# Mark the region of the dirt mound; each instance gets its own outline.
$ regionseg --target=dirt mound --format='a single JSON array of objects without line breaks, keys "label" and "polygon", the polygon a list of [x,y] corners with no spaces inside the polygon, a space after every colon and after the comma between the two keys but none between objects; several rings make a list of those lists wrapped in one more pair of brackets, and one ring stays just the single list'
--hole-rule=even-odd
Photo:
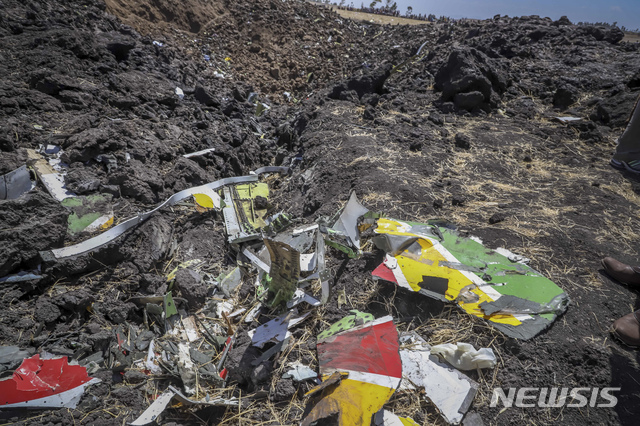
[{"label": "dirt mound", "polygon": [[133,27],[141,33],[146,34],[158,35],[173,28],[196,34],[200,32],[203,27],[214,20],[223,20],[229,14],[223,1],[194,0],[185,2],[176,0],[157,0],[153,1],[139,0],[105,0],[106,11],[121,18],[123,23]]},{"label": "dirt mound", "polygon": [[[200,399],[207,392],[214,401],[223,385],[216,369],[231,325],[238,338],[229,359],[230,376],[225,396],[241,398],[242,407],[168,408],[164,419],[190,425],[196,418],[209,424],[263,423],[296,424],[301,421],[309,384],[281,378],[287,364],[295,360],[316,369],[315,336],[353,309],[394,317],[400,331],[415,330],[432,344],[464,341],[499,353],[499,364],[491,374],[468,373],[481,384],[472,409],[488,423],[585,424],[633,423],[637,417],[638,354],[610,341],[608,327],[612,320],[628,312],[637,292],[598,274],[600,257],[608,255],[637,264],[640,196],[639,182],[608,167],[607,162],[638,94],[639,46],[621,41],[619,30],[575,26],[565,19],[497,17],[488,21],[406,26],[384,26],[345,20],[331,11],[300,1],[190,1],[0,0],[0,176],[45,157],[66,171],[67,188],[84,197],[104,195],[111,200],[115,225],[150,210],[179,191],[224,178],[243,176],[262,166],[291,166],[289,175],[269,177],[270,198],[256,203],[271,213],[288,212],[296,226],[333,216],[355,190],[365,207],[404,220],[456,224],[461,233],[480,236],[489,247],[506,247],[531,259],[531,266],[561,286],[575,304],[544,334],[525,342],[506,336],[447,305],[370,278],[385,254],[367,243],[362,258],[351,260],[336,248],[327,249],[327,267],[333,279],[333,297],[291,333],[296,347],[276,355],[250,345],[248,332],[277,315],[265,309],[250,323],[241,319],[256,303],[255,274],[226,238],[224,216],[184,200],[164,209],[91,255],[55,261],[41,253],[83,241],[100,231],[70,235],[67,230],[71,211],[50,195],[42,181],[19,199],[0,200],[0,277],[25,271],[41,278],[1,284],[0,346],[14,345],[30,354],[49,352],[86,365],[103,382],[87,389],[77,409],[1,413],[2,418],[21,424],[123,424],[136,418],[158,394],[158,389],[196,387]],[[488,403],[495,387],[621,387],[617,408],[491,408]],[[164,339],[166,293],[171,291],[177,312],[197,315],[210,326],[188,354],[199,374],[178,364],[178,339]],[[396,394],[386,407],[422,423],[440,422],[436,409],[415,394]],[[246,270],[235,300],[211,291],[212,281],[222,280],[238,266]],[[161,376],[140,366],[153,339],[164,363]],[[248,311],[226,320],[216,312],[232,299]],[[566,124],[557,120],[559,115],[579,118]]]}]

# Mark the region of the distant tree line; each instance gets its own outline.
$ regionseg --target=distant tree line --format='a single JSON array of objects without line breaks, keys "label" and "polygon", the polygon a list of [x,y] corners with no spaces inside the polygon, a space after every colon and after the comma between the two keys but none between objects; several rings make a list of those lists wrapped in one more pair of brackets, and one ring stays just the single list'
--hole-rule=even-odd
[{"label": "distant tree line", "polygon": [[589,22],[579,22],[575,25],[584,26],[593,26],[609,28],[619,28],[621,31],[631,33],[640,33],[640,29],[638,27],[634,30],[629,29],[624,26],[622,26],[618,27],[617,22],[610,23],[604,22],[597,22],[593,23]]},{"label": "distant tree line", "polygon": [[347,5],[345,0],[336,1],[326,0],[322,0],[320,1],[315,1],[323,4],[336,6],[339,9],[344,10],[399,17],[403,16],[407,18],[432,22],[453,22],[454,20],[445,16],[438,17],[433,14],[414,14],[412,6],[409,6],[404,14],[399,10],[396,2],[392,0],[384,0],[384,5],[382,0],[374,0],[369,3],[368,6],[362,1],[360,7],[356,7],[353,2]]}]

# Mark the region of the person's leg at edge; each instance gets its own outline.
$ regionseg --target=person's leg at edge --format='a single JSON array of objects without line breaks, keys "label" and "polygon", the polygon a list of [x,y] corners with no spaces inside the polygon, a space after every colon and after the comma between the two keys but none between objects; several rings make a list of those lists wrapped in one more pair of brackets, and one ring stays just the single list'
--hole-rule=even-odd
[{"label": "person's leg at edge", "polygon": [[638,108],[639,98],[636,102],[629,122],[625,130],[620,138],[611,162],[612,166],[619,168],[625,168],[625,164],[640,172],[640,108]]}]

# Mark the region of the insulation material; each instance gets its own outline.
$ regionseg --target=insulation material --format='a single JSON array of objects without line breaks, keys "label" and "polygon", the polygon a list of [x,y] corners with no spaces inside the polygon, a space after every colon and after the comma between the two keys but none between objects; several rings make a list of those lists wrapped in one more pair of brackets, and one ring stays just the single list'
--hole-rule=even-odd
[{"label": "insulation material", "polygon": [[89,377],[85,367],[77,365],[69,365],[66,357],[51,359],[43,359],[37,354],[30,358],[26,358],[15,372],[11,378],[0,381],[0,408],[69,408],[74,409],[83,395],[85,387],[91,384],[100,383],[99,379]]},{"label": "insulation material", "polygon": [[[338,424],[347,426],[370,425],[373,417],[389,399],[399,385],[402,377],[402,366],[399,353],[398,334],[391,317],[387,316],[376,320],[357,313],[339,322],[337,327],[318,336],[317,348],[320,374],[325,382],[331,380],[336,383],[319,385],[332,388],[320,392],[320,398],[303,421],[302,425],[310,425],[332,416],[338,415]],[[363,324],[351,326],[351,324],[362,322]],[[334,380],[341,376],[341,380]]]},{"label": "insulation material", "polygon": [[411,391],[418,389],[423,389],[423,395],[437,407],[442,417],[450,424],[459,424],[468,410],[477,392],[478,384],[459,371],[452,369],[447,365],[441,362],[433,355],[430,346],[421,337],[414,333],[408,333],[400,337],[400,341],[403,346],[400,352],[403,372],[403,380],[400,386],[400,390]]},{"label": "insulation material", "polygon": [[[560,287],[528,266],[493,250],[487,248],[474,239],[461,237],[454,231],[441,226],[399,221],[392,219],[380,218],[378,222],[374,242],[379,248],[388,250],[395,255],[388,253],[383,263],[373,272],[374,276],[396,283],[400,286],[442,301],[455,303],[467,313],[489,321],[492,325],[509,336],[525,340],[532,338],[545,329],[568,307],[569,299]],[[503,302],[498,301],[505,296]]]},{"label": "insulation material", "polygon": [[431,353],[442,358],[455,367],[461,370],[472,370],[486,368],[494,368],[496,364],[497,360],[492,349],[488,348],[482,348],[477,350],[469,343],[459,342],[455,344],[450,343],[433,346],[431,349]]}]

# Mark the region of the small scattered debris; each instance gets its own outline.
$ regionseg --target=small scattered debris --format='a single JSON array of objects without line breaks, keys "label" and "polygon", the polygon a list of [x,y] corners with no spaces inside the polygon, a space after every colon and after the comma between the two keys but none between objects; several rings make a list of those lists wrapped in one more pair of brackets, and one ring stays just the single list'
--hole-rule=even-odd
[{"label": "small scattered debris", "polygon": [[132,426],[145,426],[156,422],[169,404],[174,400],[175,400],[184,406],[190,406],[194,405],[201,406],[230,406],[237,407],[239,403],[236,398],[226,399],[221,398],[211,399],[207,399],[203,401],[197,401],[187,398],[178,390],[172,386],[169,386],[167,391],[157,397],[155,401],[134,421],[128,424]]}]

